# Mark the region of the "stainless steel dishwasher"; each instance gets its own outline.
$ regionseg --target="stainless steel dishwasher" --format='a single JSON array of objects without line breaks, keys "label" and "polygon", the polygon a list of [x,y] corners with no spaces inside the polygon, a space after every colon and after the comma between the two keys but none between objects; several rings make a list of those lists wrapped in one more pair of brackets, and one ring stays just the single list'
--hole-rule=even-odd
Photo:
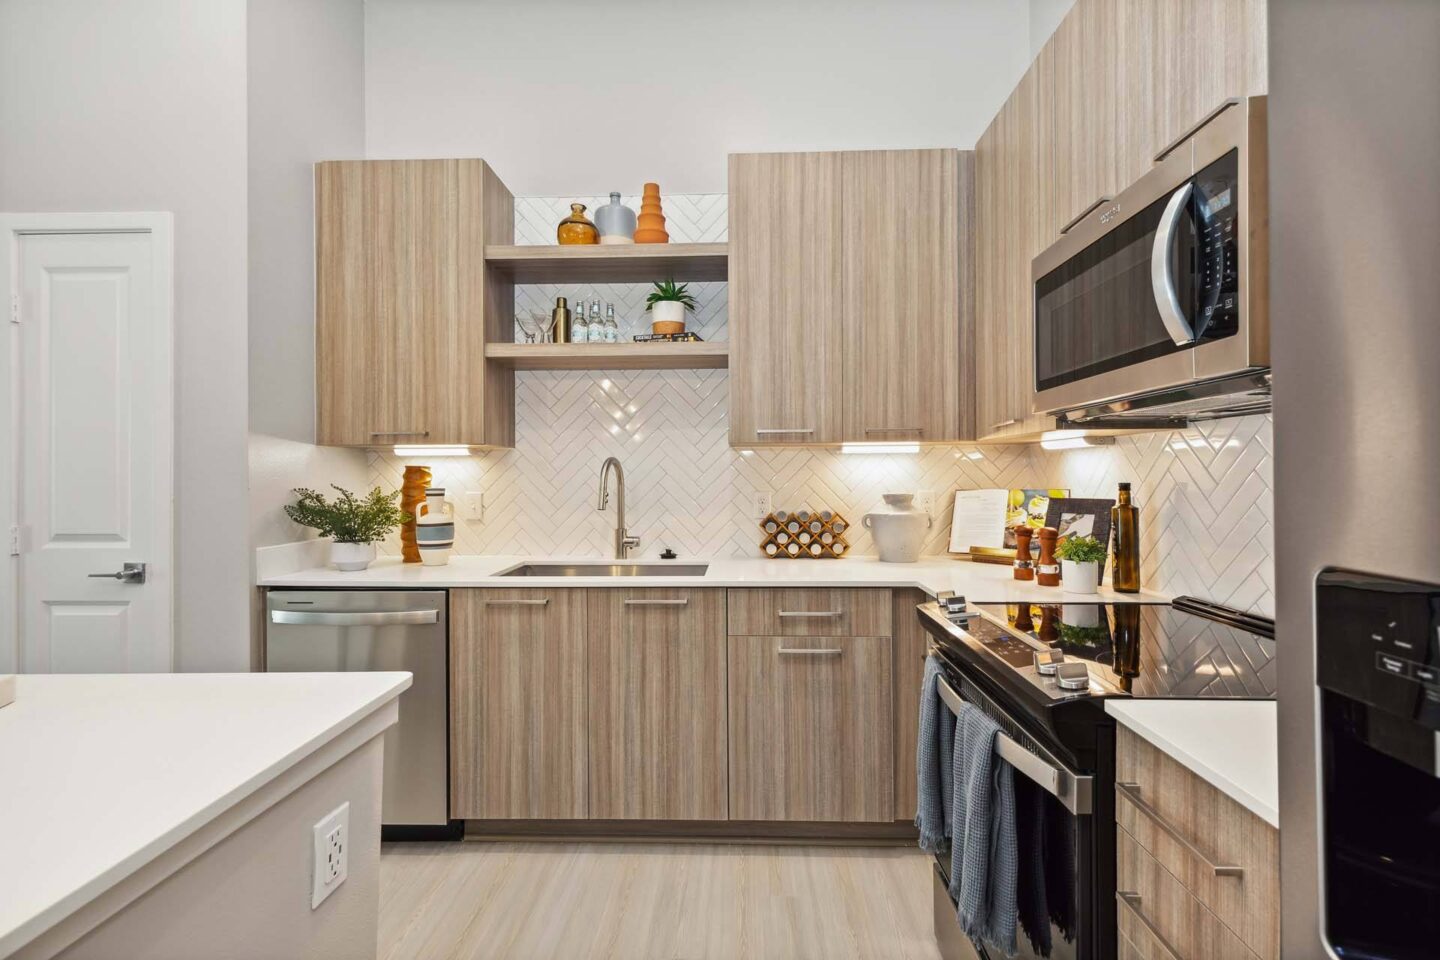
[{"label": "stainless steel dishwasher", "polygon": [[267,672],[407,671],[413,674],[412,686],[400,696],[398,724],[385,733],[382,822],[386,826],[444,826],[448,824],[447,624],[445,591],[297,591],[272,589],[268,593],[265,651]]}]

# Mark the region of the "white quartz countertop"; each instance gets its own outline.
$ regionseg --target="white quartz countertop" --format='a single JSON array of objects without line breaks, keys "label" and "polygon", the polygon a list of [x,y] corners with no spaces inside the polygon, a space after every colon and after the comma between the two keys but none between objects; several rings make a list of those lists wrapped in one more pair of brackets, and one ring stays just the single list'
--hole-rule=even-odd
[{"label": "white quartz countertop", "polygon": [[410,674],[398,672],[314,674],[19,675],[15,702],[0,710],[0,956],[8,956],[390,702],[411,684]]},{"label": "white quartz countertop", "polygon": [[1113,700],[1106,700],[1106,710],[1120,723],[1185,765],[1189,769],[1278,829],[1279,824],[1276,704],[1273,700]]},{"label": "white quartz countertop", "polygon": [[322,567],[259,576],[260,587],[393,588],[437,589],[475,587],[533,588],[538,587],[851,587],[918,588],[930,594],[951,590],[974,602],[1053,602],[1064,599],[1074,602],[1121,599],[1146,602],[1166,602],[1169,598],[1155,593],[1119,594],[1103,586],[1097,598],[1013,579],[1011,567],[938,557],[907,564],[881,562],[873,558],[849,557],[839,560],[776,560],[761,558],[720,559],[684,558],[673,562],[640,556],[626,562],[694,564],[707,563],[709,568],[704,576],[616,577],[504,577],[497,574],[521,563],[610,563],[602,557],[570,558],[507,556],[455,556],[445,566],[408,565],[393,557],[380,558],[364,571],[348,572]]}]

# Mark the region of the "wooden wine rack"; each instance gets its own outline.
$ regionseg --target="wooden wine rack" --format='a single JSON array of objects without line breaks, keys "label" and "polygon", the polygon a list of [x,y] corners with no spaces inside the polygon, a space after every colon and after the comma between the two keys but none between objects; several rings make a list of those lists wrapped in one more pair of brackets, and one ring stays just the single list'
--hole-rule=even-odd
[{"label": "wooden wine rack", "polygon": [[850,528],[849,521],[836,512],[826,518],[822,514],[829,511],[815,512],[802,510],[797,512],[777,511],[766,516],[759,525],[763,535],[760,547],[763,554],[771,559],[839,559],[849,554],[850,545],[845,535]]}]

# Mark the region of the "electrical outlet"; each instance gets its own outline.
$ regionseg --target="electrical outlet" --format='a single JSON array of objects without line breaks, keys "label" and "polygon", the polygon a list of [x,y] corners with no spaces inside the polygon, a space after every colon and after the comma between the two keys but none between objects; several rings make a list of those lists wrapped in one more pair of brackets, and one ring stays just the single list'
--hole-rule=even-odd
[{"label": "electrical outlet", "polygon": [[916,508],[929,514],[933,515],[936,498],[936,492],[929,490],[923,490],[916,493],[914,500],[914,504]]},{"label": "electrical outlet", "polygon": [[349,805],[347,801],[313,826],[313,864],[312,909],[316,908],[345,881],[348,875],[348,835]]},{"label": "electrical outlet", "polygon": [[771,494],[767,492],[757,492],[753,493],[752,510],[753,519],[762,520],[772,511],[772,501]]},{"label": "electrical outlet", "polygon": [[472,521],[484,521],[484,494],[480,491],[469,491],[464,494],[463,502],[464,510],[464,519]]}]

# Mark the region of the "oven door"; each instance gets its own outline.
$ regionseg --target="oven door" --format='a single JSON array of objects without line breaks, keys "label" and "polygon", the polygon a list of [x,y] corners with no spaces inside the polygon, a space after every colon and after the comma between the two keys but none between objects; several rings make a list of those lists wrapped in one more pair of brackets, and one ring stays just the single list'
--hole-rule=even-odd
[{"label": "oven door", "polygon": [[[948,672],[939,679],[940,696],[954,714],[963,701],[979,708],[998,722],[1003,730],[997,735],[996,751],[1015,771],[1016,830],[1019,864],[1017,899],[1019,910],[1015,957],[1060,960],[1100,957],[1096,950],[1094,865],[1096,860],[1093,807],[1093,777],[1074,771],[1029,737],[1013,718],[973,684]],[[937,906],[937,942],[953,941],[958,926],[952,901],[949,919],[955,929],[942,928]],[[937,856],[938,881],[948,887],[951,855],[948,847]],[[970,944],[978,957],[1000,956],[979,944]]]}]

